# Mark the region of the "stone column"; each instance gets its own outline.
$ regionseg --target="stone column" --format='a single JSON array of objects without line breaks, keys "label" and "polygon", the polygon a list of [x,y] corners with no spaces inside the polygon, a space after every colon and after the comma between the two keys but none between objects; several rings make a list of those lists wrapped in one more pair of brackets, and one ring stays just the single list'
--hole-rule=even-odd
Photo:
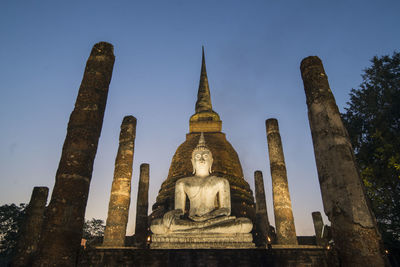
[{"label": "stone column", "polygon": [[134,150],[134,144],[136,133],[136,119],[132,116],[126,116],[122,121],[119,139],[119,146],[115,162],[114,177],[113,179],[106,226],[104,234],[103,246],[112,247],[120,247],[125,245],[125,241],[126,231],[129,213],[131,186],[132,170]]},{"label": "stone column", "polygon": [[322,236],[323,226],[324,226],[321,214],[320,212],[312,212],[312,215],[315,232],[316,237],[316,241],[317,245],[321,246],[325,245],[324,244]]},{"label": "stone column", "polygon": [[44,213],[46,205],[48,194],[49,189],[46,187],[34,187],[29,204],[26,209],[25,217],[23,222],[19,231],[19,238],[17,242],[16,249],[16,253],[13,258],[12,262],[12,266],[30,266],[32,263],[32,257],[37,250],[40,236],[42,228],[43,218]]},{"label": "stone column", "polygon": [[267,210],[265,193],[264,189],[263,176],[261,171],[258,170],[254,172],[255,186],[256,208],[256,228],[258,233],[261,237],[256,238],[260,240],[260,244],[263,245],[267,244],[267,239],[269,232],[269,222]]},{"label": "stone column", "polygon": [[50,203],[46,211],[46,217],[39,247],[39,252],[34,262],[34,266],[74,266],[80,246],[85,213],[94,160],[102,127],[109,86],[111,79],[114,62],[113,46],[109,43],[101,42],[94,45],[87,63],[75,105],[70,117],[61,157],[56,175],[56,179]]},{"label": "stone column", "polygon": [[279,131],[278,122],[276,119],[268,119],[266,122],[266,127],[271,174],[272,180],[273,198],[275,221],[277,240],[277,244],[288,245],[298,245],[296,234],[293,214],[292,211],[291,203],[288,185],[286,169],[281,139]]},{"label": "stone column", "polygon": [[376,225],[376,221],[367,203],[363,185],[356,164],[352,146],[349,139],[348,134],[342,122],[338,108],[328,82],[321,60],[315,56],[304,58],[300,66],[308,108],[308,113],[321,192],[325,211],[332,225],[332,233],[338,252],[339,257],[343,266],[384,266],[383,251],[381,245],[381,238]]},{"label": "stone column", "polygon": [[146,247],[147,235],[149,233],[148,228],[148,202],[149,180],[149,164],[145,163],[140,165],[140,177],[138,190],[137,203],[136,217],[135,234],[136,245],[140,247]]}]

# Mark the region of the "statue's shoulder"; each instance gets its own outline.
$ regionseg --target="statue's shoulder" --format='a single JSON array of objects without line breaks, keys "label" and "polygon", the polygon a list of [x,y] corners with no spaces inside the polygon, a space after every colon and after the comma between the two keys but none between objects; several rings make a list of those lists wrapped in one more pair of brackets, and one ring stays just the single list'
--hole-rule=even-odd
[{"label": "statue's shoulder", "polygon": [[193,181],[195,177],[193,176],[189,176],[191,177],[186,177],[178,179],[176,183],[189,183]]},{"label": "statue's shoulder", "polygon": [[212,175],[209,179],[220,182],[228,183],[229,185],[229,181],[225,178]]}]

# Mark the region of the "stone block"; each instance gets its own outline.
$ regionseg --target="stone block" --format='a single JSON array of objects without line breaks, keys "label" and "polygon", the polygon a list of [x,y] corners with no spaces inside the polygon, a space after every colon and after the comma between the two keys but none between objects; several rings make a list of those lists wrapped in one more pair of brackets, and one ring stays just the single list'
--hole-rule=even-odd
[{"label": "stone block", "polygon": [[256,246],[252,242],[252,236],[250,233],[242,234],[230,234],[196,233],[190,233],[178,234],[174,234],[158,235],[153,234],[150,247],[153,249],[224,249],[247,248],[253,248]]}]

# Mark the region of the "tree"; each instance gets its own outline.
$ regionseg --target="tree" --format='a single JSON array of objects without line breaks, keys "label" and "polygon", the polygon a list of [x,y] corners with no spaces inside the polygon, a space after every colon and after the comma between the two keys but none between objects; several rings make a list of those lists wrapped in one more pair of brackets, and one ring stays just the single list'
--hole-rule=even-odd
[{"label": "tree", "polygon": [[346,111],[342,116],[350,137],[355,153],[367,194],[371,201],[371,205],[375,215],[386,246],[393,248],[400,248],[400,53],[396,52],[391,56],[387,55],[380,57],[375,56],[371,61],[372,65],[364,70],[363,81],[358,89],[351,89],[350,100],[347,104]]},{"label": "tree", "polygon": [[83,227],[83,234],[82,238],[86,239],[88,244],[95,242],[97,243],[104,235],[105,226],[103,220],[99,219],[92,218],[92,220],[86,220]]},{"label": "tree", "polygon": [[24,217],[25,213],[26,204],[22,203],[19,206],[12,204],[9,205],[7,204],[0,206],[0,262],[7,262],[11,257],[13,255],[15,246],[18,239],[18,232]]}]

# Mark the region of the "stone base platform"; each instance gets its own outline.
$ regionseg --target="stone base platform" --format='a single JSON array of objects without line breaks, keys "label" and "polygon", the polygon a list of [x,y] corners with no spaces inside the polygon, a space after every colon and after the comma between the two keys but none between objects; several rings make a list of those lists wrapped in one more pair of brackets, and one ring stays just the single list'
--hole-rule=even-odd
[{"label": "stone base platform", "polygon": [[126,247],[124,248],[88,248],[80,254],[77,267],[112,267],[117,266],[134,267],[193,266],[238,266],[243,267],[252,266],[257,267],[261,266],[274,267],[338,267],[333,257],[329,255],[331,251],[315,246],[295,246],[286,248],[286,247],[266,249],[267,248],[239,249],[139,249]]},{"label": "stone base platform", "polygon": [[151,238],[152,242],[150,246],[151,249],[237,249],[254,248],[255,246],[252,240],[252,236],[250,233],[244,234],[226,234],[204,233],[186,233],[178,234],[174,233],[176,234],[160,235],[153,234]]}]

